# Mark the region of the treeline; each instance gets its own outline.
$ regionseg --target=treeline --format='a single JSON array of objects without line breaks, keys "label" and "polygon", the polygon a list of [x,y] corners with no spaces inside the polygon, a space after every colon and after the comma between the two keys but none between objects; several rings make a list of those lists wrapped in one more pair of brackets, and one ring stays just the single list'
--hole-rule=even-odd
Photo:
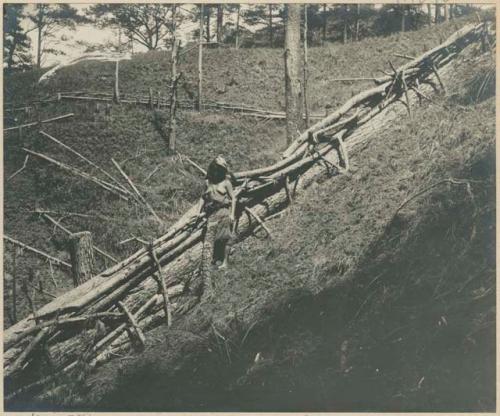
[{"label": "treeline", "polygon": [[[397,32],[412,30],[417,30],[425,25],[429,25],[439,23],[477,11],[475,7],[468,5],[448,5],[444,4],[412,5],[385,4],[379,7],[369,4],[309,4],[302,9],[302,22],[306,21],[303,14],[307,13],[307,31],[309,44],[315,46],[321,45],[327,42],[341,42],[346,43],[356,41],[366,37],[387,35]],[[236,34],[239,30],[240,43],[241,47],[252,47],[256,46],[271,47],[282,47],[284,40],[284,6],[277,4],[271,5],[254,5],[249,7],[241,13],[241,19],[247,28],[235,27],[230,23],[225,28],[224,43],[235,43]]]},{"label": "treeline", "polygon": [[[44,66],[44,59],[47,54],[64,54],[57,46],[57,41],[66,40],[57,33],[61,28],[75,29],[78,24],[90,24],[98,28],[108,28],[116,32],[116,40],[104,44],[79,41],[77,45],[87,52],[98,51],[134,51],[134,45],[139,45],[148,50],[170,48],[175,29],[189,41],[198,41],[201,27],[203,42],[212,45],[236,47],[282,47],[284,43],[284,18],[285,8],[283,4],[206,4],[202,5],[186,4],[103,4],[90,5],[83,13],[68,4],[4,4],[3,32],[4,68],[10,70]],[[379,7],[368,4],[314,4],[302,5],[301,19],[303,23],[307,12],[307,36],[310,46],[321,45],[327,42],[354,42],[369,36],[384,36],[392,33],[418,29],[425,25],[431,25],[477,11],[474,6],[463,4],[435,4],[421,5],[399,4],[386,4]],[[29,32],[34,32],[35,45],[31,44]]]}]

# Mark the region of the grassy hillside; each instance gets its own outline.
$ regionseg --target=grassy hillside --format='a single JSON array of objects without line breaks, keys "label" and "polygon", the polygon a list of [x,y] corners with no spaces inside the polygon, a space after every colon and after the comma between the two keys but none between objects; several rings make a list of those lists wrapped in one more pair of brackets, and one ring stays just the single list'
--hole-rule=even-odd
[{"label": "grassy hillside", "polygon": [[[177,321],[171,330],[160,328],[148,338],[148,350],[136,358],[133,353],[100,369],[90,384],[90,398],[108,410],[143,409],[151,410],[290,411],[374,411],[490,411],[495,408],[494,384],[495,334],[495,104],[493,83],[479,99],[474,99],[475,76],[491,68],[491,56],[459,61],[456,66],[456,83],[448,86],[448,95],[423,104],[412,119],[404,119],[372,140],[352,160],[351,174],[318,182],[296,199],[288,214],[270,224],[273,240],[265,239],[264,232],[236,247],[232,268],[214,276],[218,296],[194,311],[193,315]],[[424,190],[399,211],[402,202]],[[441,181],[448,179],[466,182],[455,184]],[[134,392],[127,401],[124,392]]]},{"label": "grassy hillside", "polygon": [[[404,63],[405,59],[392,55],[396,53],[416,56],[444,41],[448,36],[468,21],[474,20],[476,16],[470,16],[416,31],[396,34],[381,38],[368,38],[354,44],[331,43],[321,47],[309,48],[309,71],[308,94],[312,112],[324,112],[326,106],[338,106],[356,93],[373,84],[369,81],[351,83],[330,82],[336,78],[382,76],[381,70],[389,70],[388,60],[397,65]],[[224,48],[218,49],[210,48],[203,51],[203,88],[205,99],[246,104],[272,110],[282,110],[284,106],[284,62],[282,50],[274,48],[254,48],[244,49]],[[130,61],[123,61],[120,65],[120,78],[121,92],[147,95],[150,87],[165,94],[163,89],[170,81],[170,53],[153,51],[145,54],[138,54]],[[86,62],[63,70],[38,92],[42,95],[52,94],[56,91],[88,91],[113,93],[115,63]],[[190,93],[196,97],[198,75],[197,71],[198,57],[196,48],[180,56],[179,71],[183,73],[181,93],[187,99]],[[6,78],[6,89],[4,97],[7,102],[21,102],[33,98],[33,89],[25,88],[41,75],[37,72],[32,79],[26,74]]]},{"label": "grassy hillside", "polygon": [[[12,237],[64,259],[68,259],[64,234],[32,212],[36,209],[55,211],[51,215],[72,231],[90,230],[96,245],[116,258],[123,258],[140,247],[138,242],[118,245],[120,241],[135,236],[148,240],[160,235],[199,195],[203,185],[199,172],[168,155],[161,136],[153,126],[153,115],[147,110],[131,106],[113,106],[111,119],[94,115],[94,105],[63,102],[47,104],[38,108],[42,119],[69,112],[76,113],[73,119],[43,126],[46,131],[116,176],[120,176],[111,164],[111,157],[120,163],[166,224],[159,225],[149,211],[118,199],[104,190],[31,157],[25,170],[10,180],[7,179],[22,166],[25,156],[22,146],[33,149],[102,177],[94,168],[89,169],[74,156],[38,135],[34,129],[6,133],[4,144],[5,232]],[[367,39],[355,46],[331,44],[323,48],[312,48],[310,58],[310,100],[312,112],[323,112],[326,105],[335,108],[353,94],[370,86],[371,82],[351,83],[329,82],[337,77],[369,75],[387,66],[388,54],[399,52],[417,54],[437,44],[464,22],[459,20],[433,28],[388,37],[383,40]],[[224,154],[235,169],[261,166],[279,158],[279,152],[285,147],[283,122],[277,121],[264,121],[227,114],[197,113],[180,111],[178,126],[178,150],[203,166],[219,153]],[[271,109],[281,109],[284,102],[282,77],[283,63],[281,52],[275,49],[206,49],[204,57],[205,72],[204,89],[207,99],[248,104]],[[39,97],[53,96],[56,92],[74,90],[112,91],[114,68],[112,63],[88,62],[61,70],[48,84],[38,87],[36,82],[42,71],[34,71],[5,76],[4,101],[20,106]],[[138,55],[121,65],[121,90],[125,93],[146,94],[149,88],[159,89],[169,81],[169,55],[165,51]],[[49,277],[48,265],[26,253],[18,253],[16,273],[18,280],[28,276],[30,269],[39,270],[44,282],[44,291],[57,296],[72,285],[64,273],[54,270],[57,288]],[[185,54],[181,63],[185,84],[180,93],[184,97],[195,90],[197,61],[195,51]],[[6,296],[10,290],[13,268],[13,246],[6,245]],[[30,113],[16,112],[14,120],[10,115],[5,119],[7,127],[36,119],[36,111]],[[29,311],[23,296],[18,296],[17,320]],[[36,307],[50,300],[50,296],[41,294],[35,298]],[[110,264],[97,256],[97,272]],[[12,308],[12,299],[5,302],[7,319]],[[394,64],[402,63],[401,58],[393,57]],[[152,177],[148,176],[160,165]]]}]

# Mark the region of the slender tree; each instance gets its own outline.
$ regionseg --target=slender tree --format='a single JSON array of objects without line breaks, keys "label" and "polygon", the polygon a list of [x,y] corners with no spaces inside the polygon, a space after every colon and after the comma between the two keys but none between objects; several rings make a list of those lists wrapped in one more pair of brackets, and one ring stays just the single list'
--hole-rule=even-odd
[{"label": "slender tree", "polygon": [[204,4],[203,9],[203,17],[205,24],[204,35],[205,33],[205,40],[208,44],[211,40],[211,25],[212,25],[211,21],[212,13],[214,5],[212,4]]},{"label": "slender tree", "polygon": [[253,5],[242,12],[242,16],[244,19],[245,23],[251,26],[261,25],[265,25],[264,29],[267,33],[268,40],[271,47],[275,46],[275,34],[277,27],[277,23],[281,23],[282,12],[282,8],[280,5],[272,4],[266,5],[260,4],[258,5]]},{"label": "slender tree", "polygon": [[402,5],[398,8],[401,15],[401,32],[405,32],[406,25],[405,16],[407,9],[406,5]]},{"label": "slender tree", "polygon": [[435,4],[435,23],[439,23],[441,16],[441,7],[439,3],[437,1]]},{"label": "slender tree", "polygon": [[7,66],[8,70],[12,69],[15,63],[15,59],[19,65],[28,64],[30,60],[29,49],[30,43],[26,31],[21,27],[21,23],[25,16],[24,12],[25,6],[24,4],[3,4],[3,26],[4,24],[3,38],[4,62]]},{"label": "slender tree", "polygon": [[241,6],[239,3],[237,6],[237,16],[236,23],[235,42],[235,46],[237,50],[239,47],[239,40],[240,24],[240,20]]},{"label": "slender tree", "polygon": [[327,4],[325,3],[323,4],[322,19],[322,43],[324,44],[326,41],[327,21]]},{"label": "slender tree", "polygon": [[163,46],[171,37],[173,21],[172,16],[173,5],[163,4],[106,4],[102,3],[91,6],[87,11],[87,15],[92,18],[95,23],[102,27],[121,28],[123,32],[131,41],[135,41],[144,46],[149,50],[157,49]]},{"label": "slender tree", "polygon": [[300,24],[301,6],[298,4],[286,3],[285,14],[285,79],[286,122],[286,126],[287,144],[291,143],[295,136],[304,129],[303,112],[303,105],[301,79],[303,74],[300,41]]},{"label": "slender tree", "polygon": [[36,66],[40,68],[42,63],[43,54],[47,52],[57,53],[56,49],[51,49],[48,45],[48,39],[54,36],[56,30],[65,27],[74,30],[77,23],[83,23],[88,21],[85,17],[79,15],[76,9],[67,4],[47,4],[39,3],[35,5],[35,11],[27,16],[34,25],[32,29],[37,31]]},{"label": "slender tree", "polygon": [[356,42],[359,41],[360,20],[360,8],[361,6],[358,2],[356,10],[356,17],[355,34],[355,38]]},{"label": "slender tree", "polygon": [[216,40],[219,45],[223,42],[223,23],[224,9],[224,5],[222,4],[217,4],[216,34]]},{"label": "slender tree", "polygon": [[270,46],[272,49],[273,45],[274,36],[273,19],[273,5],[271,4],[269,4],[269,12],[268,16],[269,20],[269,40]]}]

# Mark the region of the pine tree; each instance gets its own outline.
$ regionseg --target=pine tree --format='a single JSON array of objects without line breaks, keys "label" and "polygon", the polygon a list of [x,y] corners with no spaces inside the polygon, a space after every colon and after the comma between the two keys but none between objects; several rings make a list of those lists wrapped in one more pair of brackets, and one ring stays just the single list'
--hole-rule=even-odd
[{"label": "pine tree", "polygon": [[4,29],[3,36],[4,64],[6,64],[9,71],[15,66],[22,66],[30,63],[31,59],[29,52],[30,41],[26,33],[21,26],[21,22],[25,17],[24,11],[25,5],[23,4],[3,4],[3,25]]}]

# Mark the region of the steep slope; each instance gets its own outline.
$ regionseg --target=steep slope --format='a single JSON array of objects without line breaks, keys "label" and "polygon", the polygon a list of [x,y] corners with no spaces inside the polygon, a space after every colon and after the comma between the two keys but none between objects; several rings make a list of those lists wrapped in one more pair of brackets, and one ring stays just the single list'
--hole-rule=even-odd
[{"label": "steep slope", "polygon": [[[491,66],[491,55],[468,59],[456,66],[456,83],[448,86],[448,96],[423,105],[411,120],[402,120],[365,146],[356,157],[352,174],[313,185],[307,193],[298,197],[287,215],[271,224],[274,240],[251,239],[236,249],[231,270],[216,274],[217,297],[197,308],[189,317],[179,319],[171,330],[160,328],[148,338],[148,349],[138,357],[131,354],[101,368],[91,379],[88,395],[81,399],[71,397],[70,404],[81,407],[99,400],[102,410],[385,410],[491,410],[494,406],[494,375],[490,370],[494,357],[494,208],[494,101],[492,88],[479,101],[470,99],[471,72]],[[402,201],[449,177],[460,184],[440,184],[412,200],[397,214]]]},{"label": "steep slope", "polygon": [[[165,223],[160,227],[147,209],[118,200],[105,191],[31,157],[25,170],[10,180],[8,178],[22,167],[25,157],[22,146],[40,151],[77,167],[85,167],[77,159],[37,134],[34,130],[24,130],[20,139],[17,131],[6,133],[4,145],[5,234],[68,261],[65,234],[33,212],[38,209],[55,211],[49,214],[71,231],[90,230],[93,234],[96,246],[118,259],[126,257],[141,245],[136,242],[120,245],[120,241],[136,236],[148,241],[158,236],[198,197],[203,183],[198,171],[168,155],[164,143],[152,124],[153,116],[149,111],[131,106],[113,106],[110,121],[102,116],[95,117],[93,105],[62,102],[40,106],[41,119],[69,112],[75,113],[75,119],[47,125],[45,130],[110,172],[118,176],[111,162],[112,157],[121,164]],[[469,19],[460,19],[443,25],[380,39],[366,39],[355,46],[332,44],[325,48],[312,48],[310,58],[310,111],[324,113],[326,106],[334,108],[354,94],[371,86],[370,82],[345,83],[331,82],[335,77],[366,76],[386,67],[388,53],[402,52],[416,55],[438,43]],[[178,126],[178,149],[204,167],[218,153],[224,153],[235,170],[263,166],[279,158],[279,151],[284,148],[284,130],[281,122],[255,120],[227,114],[201,114],[180,111]],[[276,110],[281,109],[283,102],[282,57],[277,49],[206,49],[205,54],[206,78],[203,85],[208,99],[243,103]],[[5,76],[4,102],[20,105],[39,96],[50,96],[59,91],[82,90],[112,92],[114,69],[113,64],[89,62],[64,69],[46,85],[39,87],[35,83],[42,72],[35,71]],[[146,94],[149,88],[160,89],[168,81],[169,57],[164,51],[140,55],[121,65],[121,91],[129,93]],[[34,299],[35,306],[39,307],[72,286],[66,272],[53,269],[57,288],[50,279],[43,282],[45,291]],[[16,273],[19,279],[29,275],[31,269],[40,269],[45,277],[50,274],[46,263],[26,253],[18,253]],[[196,84],[196,59],[192,52],[186,54],[181,66],[186,84],[180,94],[186,99]],[[11,291],[14,250],[8,243],[5,262],[7,274],[6,295]],[[15,125],[37,118],[33,111],[27,114],[16,112],[16,120],[6,117],[7,125]],[[17,296],[17,320],[25,316],[29,309],[25,298]],[[5,299],[4,325],[12,325],[12,299]],[[111,263],[97,256],[96,273]],[[406,60],[394,56],[393,63],[398,66]],[[353,68],[360,68],[354,75]]]}]

